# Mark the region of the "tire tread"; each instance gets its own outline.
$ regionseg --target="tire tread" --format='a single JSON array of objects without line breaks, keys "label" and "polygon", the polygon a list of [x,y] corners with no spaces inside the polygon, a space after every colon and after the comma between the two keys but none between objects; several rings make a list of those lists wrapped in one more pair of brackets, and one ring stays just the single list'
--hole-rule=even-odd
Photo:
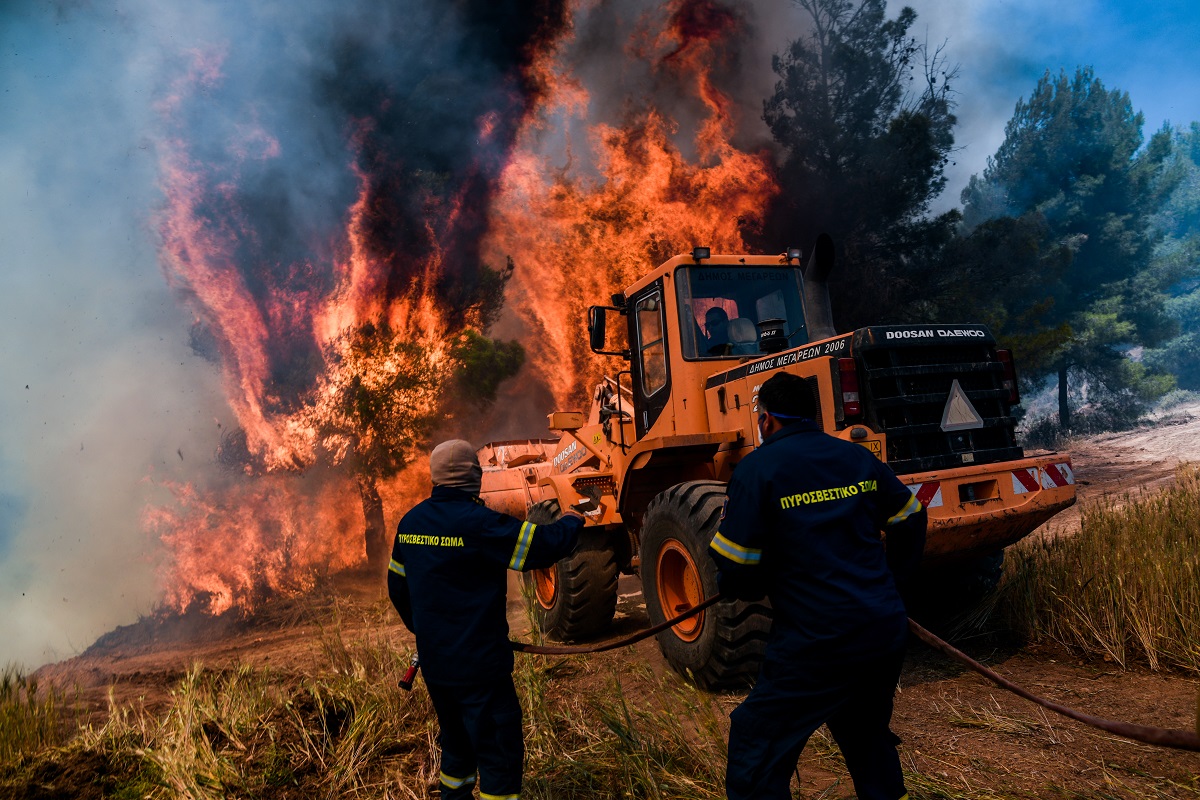
[{"label": "tire tread", "polygon": [[[706,612],[705,627],[712,626],[694,642],[685,642],[668,630],[658,636],[659,648],[673,668],[690,677],[702,688],[713,690],[740,688],[753,683],[763,658],[770,629],[771,609],[767,602],[722,601]],[[718,481],[692,481],[675,485],[659,494],[648,505],[643,526],[643,592],[652,622],[657,623],[666,619],[658,603],[656,587],[646,585],[653,581],[655,554],[647,552],[647,543],[656,548],[669,527],[685,545],[702,571],[702,583],[706,594],[715,593],[715,569],[707,555],[708,543],[716,531],[724,504],[726,484]]]},{"label": "tire tread", "polygon": [[[580,533],[580,540],[575,550],[556,564],[559,581],[559,597],[554,608],[546,610],[535,600],[531,600],[534,616],[546,635],[564,642],[584,640],[603,631],[611,624],[616,609],[618,568],[615,550],[602,533],[586,528]],[[552,522],[561,516],[560,504],[555,498],[534,504],[526,518],[538,524]],[[523,573],[522,578],[528,587],[533,581],[531,573]]]}]

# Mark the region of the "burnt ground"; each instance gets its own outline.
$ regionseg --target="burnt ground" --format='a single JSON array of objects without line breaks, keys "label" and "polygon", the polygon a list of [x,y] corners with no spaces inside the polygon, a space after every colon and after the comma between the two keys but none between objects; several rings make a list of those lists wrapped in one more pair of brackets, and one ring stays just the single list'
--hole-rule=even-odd
[{"label": "burnt ground", "polygon": [[[919,644],[911,648],[897,697],[893,729],[905,741],[900,750],[907,766],[943,792],[923,791],[925,797],[1064,797],[1103,798],[1200,797],[1200,754],[1159,749],[1123,740],[1053,714],[1012,695]],[[382,583],[360,576],[344,576],[311,597],[276,602],[250,619],[152,618],[111,631],[77,657],[41,668],[37,676],[73,690],[96,721],[107,713],[110,694],[118,704],[139,701],[152,708],[169,703],[171,689],[195,663],[214,668],[243,664],[297,674],[316,674],[330,667],[321,642],[332,623],[349,639],[369,631],[391,637],[399,648],[412,643],[388,604]],[[1097,716],[1189,730],[1196,725],[1198,681],[1190,677],[1135,668],[1125,671],[1100,661],[1085,661],[1052,647],[1023,646],[995,636],[980,636],[955,643],[970,655],[1037,694]],[[1200,461],[1200,407],[1135,431],[1089,438],[1069,445],[1083,504],[1169,484],[1179,461]],[[576,658],[576,667],[554,679],[553,688],[565,694],[608,687],[615,678],[628,698],[651,692],[668,670],[652,638],[627,649]],[[800,760],[800,797],[843,798],[853,794],[835,751],[819,733]],[[631,632],[648,624],[636,579],[624,577],[614,636]],[[518,600],[513,602],[510,617],[514,635],[528,634],[528,622]],[[1074,509],[1050,522],[1047,529],[1058,534],[1079,523]],[[716,695],[718,705],[732,710],[742,695]]]}]

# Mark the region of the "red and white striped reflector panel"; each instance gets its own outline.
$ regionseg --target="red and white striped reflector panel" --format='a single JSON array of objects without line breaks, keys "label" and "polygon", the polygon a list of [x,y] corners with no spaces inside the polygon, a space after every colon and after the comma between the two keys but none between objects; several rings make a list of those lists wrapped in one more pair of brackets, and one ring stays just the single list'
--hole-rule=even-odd
[{"label": "red and white striped reflector panel", "polygon": [[1051,489],[1071,485],[1075,483],[1073,473],[1069,463],[1059,463],[1047,466],[1042,470],[1041,485],[1046,488]]},{"label": "red and white striped reflector panel", "polygon": [[943,500],[940,482],[927,482],[927,483],[908,485],[910,490],[925,508],[936,508],[943,505]]},{"label": "red and white striped reflector panel", "polygon": [[1031,468],[1012,470],[1012,485],[1014,496],[1032,491],[1036,491],[1039,487],[1038,474],[1037,468]]}]

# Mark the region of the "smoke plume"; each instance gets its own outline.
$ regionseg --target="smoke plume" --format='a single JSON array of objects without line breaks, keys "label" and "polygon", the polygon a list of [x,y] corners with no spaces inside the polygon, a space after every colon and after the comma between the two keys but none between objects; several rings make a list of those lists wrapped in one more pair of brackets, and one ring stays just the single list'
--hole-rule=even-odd
[{"label": "smoke plume", "polygon": [[[478,247],[493,186],[522,116],[540,91],[528,61],[564,25],[563,9],[555,2],[363,3],[121,3],[114,9],[81,2],[9,4],[0,16],[5,62],[0,78],[7,113],[0,115],[5,189],[0,193],[5,373],[0,440],[0,584],[8,612],[0,625],[1,657],[34,664],[78,650],[107,628],[153,610],[162,597],[163,515],[145,521],[145,508],[188,509],[194,485],[227,492],[237,479],[213,455],[239,441],[259,460],[279,456],[245,424],[256,415],[273,422],[301,409],[325,368],[315,318],[344,280],[349,258],[363,254],[375,269],[346,300],[352,321],[370,321],[420,295],[429,297],[449,330],[473,313],[467,301],[481,273]],[[323,490],[291,486],[300,501],[314,502]],[[289,519],[264,524],[286,542]],[[346,240],[352,214],[356,240]]]}]

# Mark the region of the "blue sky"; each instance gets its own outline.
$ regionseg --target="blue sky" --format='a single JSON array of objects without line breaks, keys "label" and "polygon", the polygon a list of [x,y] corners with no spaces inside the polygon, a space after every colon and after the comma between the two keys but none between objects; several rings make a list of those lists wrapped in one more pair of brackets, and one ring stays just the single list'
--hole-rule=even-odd
[{"label": "blue sky", "polygon": [[[0,5],[0,601],[0,664],[13,658],[33,665],[74,653],[117,624],[129,623],[153,607],[156,549],[140,530],[139,513],[157,490],[144,478],[194,480],[211,460],[218,422],[231,422],[215,370],[190,353],[186,339],[192,319],[171,297],[156,260],[152,215],[157,203],[153,104],[189,47],[202,42],[240,37],[227,0],[110,0],[106,3],[4,0]],[[1107,87],[1124,89],[1146,116],[1147,134],[1167,120],[1182,126],[1200,118],[1200,80],[1194,63],[1200,36],[1200,3],[997,0],[912,0],[919,17],[913,33],[935,45],[946,39],[948,60],[959,65],[957,153],[939,209],[957,205],[959,191],[997,149],[1018,98],[1029,95],[1042,73],[1090,64]],[[785,0],[756,0],[751,5],[764,17],[759,58],[764,94],[773,85],[769,57],[798,35],[798,12]],[[293,17],[318,1],[253,0],[261,19]]]},{"label": "blue sky", "polygon": [[[1135,108],[1145,112],[1147,136],[1167,121],[1176,126],[1200,120],[1200,3],[1172,0],[1157,2],[1098,2],[1094,0],[914,0],[909,3],[919,14],[912,33],[935,44],[945,41],[949,62],[959,64],[957,153],[942,206],[953,207],[971,174],[979,173],[1003,140],[1003,129],[1019,98],[1029,96],[1044,71],[1073,73],[1078,66],[1092,66],[1105,87],[1128,91]],[[895,13],[897,3],[889,3],[889,10]]]}]

